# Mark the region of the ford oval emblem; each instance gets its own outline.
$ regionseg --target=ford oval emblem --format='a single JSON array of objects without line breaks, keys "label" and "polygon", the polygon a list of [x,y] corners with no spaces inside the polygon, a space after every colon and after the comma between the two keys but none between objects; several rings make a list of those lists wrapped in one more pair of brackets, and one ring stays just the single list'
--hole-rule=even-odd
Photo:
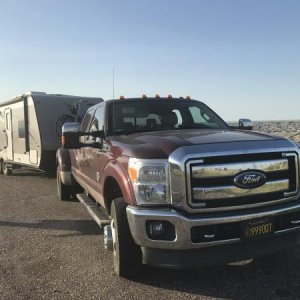
[{"label": "ford oval emblem", "polygon": [[242,188],[247,189],[256,188],[262,186],[266,181],[266,177],[262,172],[256,171],[245,171],[241,173],[240,173],[234,178],[234,182],[236,186]]}]

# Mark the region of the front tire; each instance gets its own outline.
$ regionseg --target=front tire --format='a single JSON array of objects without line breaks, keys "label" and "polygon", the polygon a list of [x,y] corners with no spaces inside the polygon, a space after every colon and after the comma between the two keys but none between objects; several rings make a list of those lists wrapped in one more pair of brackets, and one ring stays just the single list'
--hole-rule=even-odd
[{"label": "front tire", "polygon": [[117,275],[121,277],[129,278],[133,278],[140,272],[142,265],[142,255],[141,248],[135,244],[130,231],[126,213],[126,204],[123,198],[118,198],[113,200],[111,208],[111,225],[113,240],[113,252],[114,270]]},{"label": "front tire", "polygon": [[72,186],[68,186],[62,183],[60,173],[60,168],[58,165],[57,170],[57,188],[58,196],[59,200],[64,201],[68,201],[72,199],[73,199],[74,195],[73,191],[73,187]]},{"label": "front tire", "polygon": [[1,158],[0,163],[0,174],[3,174],[3,161]]},{"label": "front tire", "polygon": [[7,176],[11,176],[12,174],[12,168],[10,168],[8,167],[6,162],[2,161],[1,165],[2,163],[2,166],[3,174]]}]

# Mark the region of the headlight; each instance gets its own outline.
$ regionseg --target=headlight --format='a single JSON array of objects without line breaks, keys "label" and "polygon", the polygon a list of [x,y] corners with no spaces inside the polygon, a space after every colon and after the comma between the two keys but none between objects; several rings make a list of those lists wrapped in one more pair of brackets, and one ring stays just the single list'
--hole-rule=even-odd
[{"label": "headlight", "polygon": [[166,160],[154,159],[140,159],[130,158],[128,168],[129,175],[132,182],[137,202],[137,204],[142,205],[151,205],[168,204],[168,192],[169,188],[168,179],[168,164]]}]

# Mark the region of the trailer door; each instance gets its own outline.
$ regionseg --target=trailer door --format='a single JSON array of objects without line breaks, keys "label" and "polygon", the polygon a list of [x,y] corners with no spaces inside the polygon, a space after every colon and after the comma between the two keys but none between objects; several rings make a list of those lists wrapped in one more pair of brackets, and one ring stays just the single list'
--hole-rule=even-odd
[{"label": "trailer door", "polygon": [[12,128],[12,116],[11,109],[5,109],[5,128],[7,141],[6,144],[6,159],[9,160],[13,160],[13,147]]}]

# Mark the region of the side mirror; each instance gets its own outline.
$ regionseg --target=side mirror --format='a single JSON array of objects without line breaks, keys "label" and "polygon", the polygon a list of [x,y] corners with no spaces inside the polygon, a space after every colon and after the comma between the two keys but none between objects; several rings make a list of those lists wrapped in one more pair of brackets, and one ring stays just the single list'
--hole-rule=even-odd
[{"label": "side mirror", "polygon": [[101,144],[99,142],[95,142],[90,144],[81,143],[80,141],[80,137],[83,136],[91,136],[95,138],[96,141],[98,139],[96,138],[103,139],[104,137],[104,132],[103,130],[99,131],[89,132],[81,132],[80,129],[80,124],[76,123],[65,123],[62,128],[62,134],[61,143],[63,148],[66,149],[78,149],[82,147],[88,147],[86,146],[97,147]]},{"label": "side mirror", "polygon": [[69,122],[71,123],[66,122],[62,127],[62,131],[61,142],[63,148],[66,149],[76,149],[80,148],[79,138],[80,124],[75,122]]},{"label": "side mirror", "polygon": [[253,124],[251,120],[249,119],[239,119],[239,129],[246,130],[252,130],[253,128]]},{"label": "side mirror", "polygon": [[71,132],[79,132],[80,130],[80,124],[75,122],[67,122],[63,124],[62,129],[62,133]]}]

